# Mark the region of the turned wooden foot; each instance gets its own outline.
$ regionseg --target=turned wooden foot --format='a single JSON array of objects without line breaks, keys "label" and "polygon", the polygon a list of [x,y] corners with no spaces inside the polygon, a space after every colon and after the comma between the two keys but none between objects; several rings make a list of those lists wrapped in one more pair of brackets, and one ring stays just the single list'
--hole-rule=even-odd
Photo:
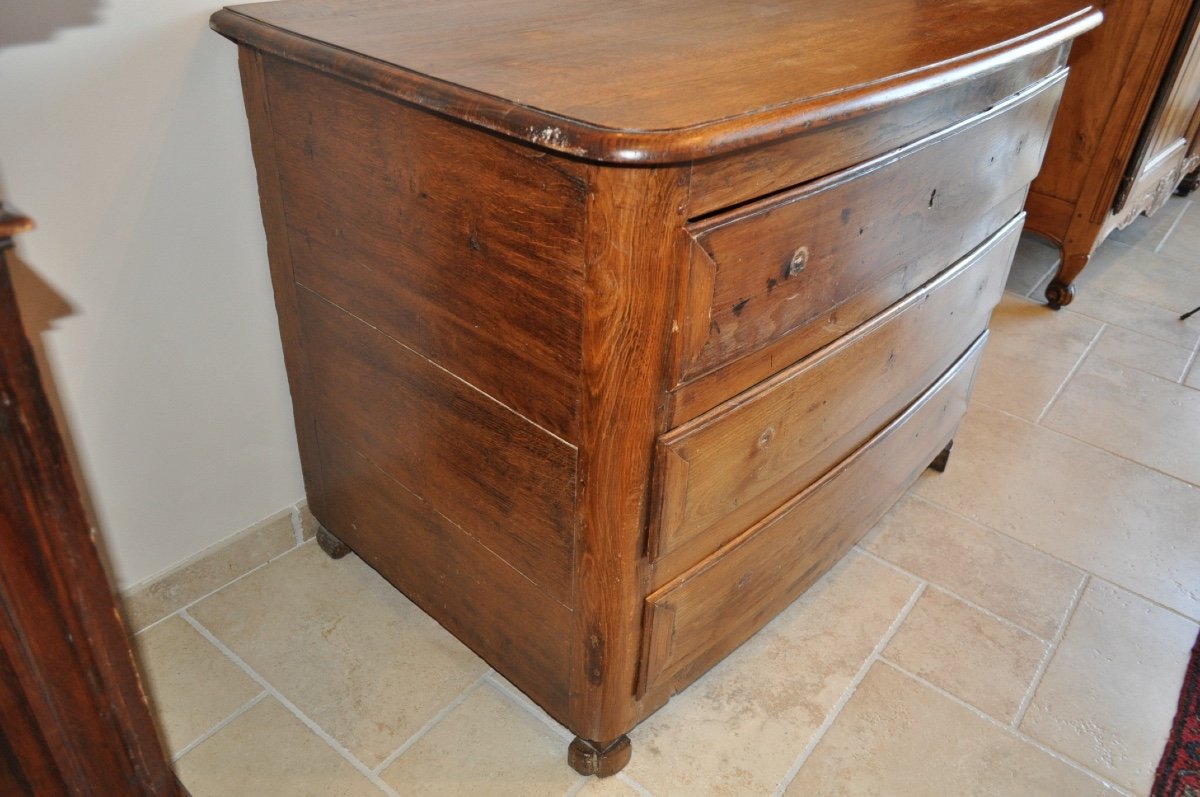
[{"label": "turned wooden foot", "polygon": [[623,735],[614,741],[603,744],[576,737],[570,744],[568,751],[568,762],[573,769],[583,775],[595,775],[599,777],[608,777],[615,774],[625,767],[631,758],[632,748],[628,736]]},{"label": "turned wooden foot", "polygon": [[350,552],[349,547],[322,525],[318,527],[316,534],[316,539],[319,546],[330,558],[336,560],[341,558]]},{"label": "turned wooden foot", "polygon": [[929,465],[930,468],[940,473],[945,471],[949,461],[953,445],[953,439],[946,446]]},{"label": "turned wooden foot", "polygon": [[1054,279],[1045,289],[1045,295],[1048,305],[1052,309],[1056,310],[1068,305],[1073,301],[1075,294],[1075,285],[1066,283]]}]

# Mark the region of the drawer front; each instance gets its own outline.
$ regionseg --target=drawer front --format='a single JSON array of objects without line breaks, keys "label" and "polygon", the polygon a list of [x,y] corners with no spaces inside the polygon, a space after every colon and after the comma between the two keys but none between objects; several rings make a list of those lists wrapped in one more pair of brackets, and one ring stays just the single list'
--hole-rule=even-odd
[{"label": "drawer front", "polygon": [[[929,278],[966,254],[1020,211],[1028,185],[1038,170],[1064,79],[1060,74],[1028,92],[948,130],[850,170],[688,227],[693,240],[689,271],[680,304],[677,382],[693,379],[823,317],[827,312],[902,270]],[[904,295],[878,296],[877,313]]]},{"label": "drawer front", "polygon": [[684,564],[691,564],[761,519],[835,465],[903,410],[960,356],[965,342],[975,339],[986,327],[991,311],[1000,298],[1023,219],[1018,217],[950,270],[876,319],[749,392],[659,439],[656,456],[658,522],[652,525],[649,554],[653,560],[686,546],[694,553]]},{"label": "drawer front", "polygon": [[643,669],[638,692],[681,689],[751,636],[820,577],[889,509],[952,437],[965,410],[986,333],[914,405],[822,479],[726,547],[647,597],[643,644]]}]

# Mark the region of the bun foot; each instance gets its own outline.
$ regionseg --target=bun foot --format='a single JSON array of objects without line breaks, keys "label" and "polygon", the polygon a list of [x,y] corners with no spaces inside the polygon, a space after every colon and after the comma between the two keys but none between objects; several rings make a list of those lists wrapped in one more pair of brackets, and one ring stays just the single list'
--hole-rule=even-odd
[{"label": "bun foot", "polygon": [[1045,295],[1048,305],[1052,309],[1057,310],[1070,304],[1073,300],[1075,296],[1075,285],[1055,280],[1049,284],[1045,290]]},{"label": "bun foot", "polygon": [[336,560],[342,558],[350,552],[349,547],[338,538],[330,532],[323,525],[319,525],[316,534],[317,542],[322,551],[332,559]]},{"label": "bun foot", "polygon": [[944,472],[948,464],[953,444],[953,439],[946,446],[935,458],[929,465],[930,468],[940,473]]},{"label": "bun foot", "polygon": [[603,744],[576,737],[570,744],[568,751],[568,762],[574,770],[585,776],[594,775],[602,778],[612,776],[624,768],[631,758],[632,748],[628,736],[623,735],[616,740]]}]

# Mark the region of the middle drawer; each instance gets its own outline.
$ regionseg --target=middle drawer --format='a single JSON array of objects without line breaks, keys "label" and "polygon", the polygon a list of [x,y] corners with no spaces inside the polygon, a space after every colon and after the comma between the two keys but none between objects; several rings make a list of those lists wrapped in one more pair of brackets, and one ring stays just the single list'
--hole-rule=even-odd
[{"label": "middle drawer", "polygon": [[746,529],[806,487],[894,417],[955,361],[965,346],[985,329],[992,310],[1000,298],[1024,215],[1016,217],[956,265],[867,324],[764,383],[659,438],[656,451],[655,514],[649,537],[649,558],[654,561],[679,553],[677,565],[686,566]]}]

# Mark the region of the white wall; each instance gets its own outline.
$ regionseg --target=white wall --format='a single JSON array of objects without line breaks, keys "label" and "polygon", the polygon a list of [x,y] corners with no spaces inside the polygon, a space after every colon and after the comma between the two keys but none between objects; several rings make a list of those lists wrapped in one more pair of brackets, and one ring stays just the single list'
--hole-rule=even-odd
[{"label": "white wall", "polygon": [[222,0],[17,0],[5,4],[0,21],[0,193],[39,223],[37,230],[19,237],[17,253],[29,269],[17,275],[20,303],[35,327],[65,303],[70,309],[42,335],[57,391],[119,585],[138,583],[302,497],[302,487],[236,63],[236,47],[208,29],[207,19]]}]

